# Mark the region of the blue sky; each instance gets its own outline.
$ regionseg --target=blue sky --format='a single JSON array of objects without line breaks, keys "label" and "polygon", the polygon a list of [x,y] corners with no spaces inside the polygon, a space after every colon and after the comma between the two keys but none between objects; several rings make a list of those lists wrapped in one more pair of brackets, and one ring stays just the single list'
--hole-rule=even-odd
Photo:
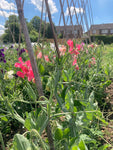
[{"label": "blue sky", "polygon": [[[113,0],[90,0],[91,2],[93,14],[93,18],[94,24],[111,23],[113,23]],[[10,14],[15,14],[17,15],[16,5],[15,4],[15,0],[0,0],[0,36],[4,31],[4,25],[6,20]],[[25,0],[24,9],[25,18],[27,18],[29,22],[34,16],[41,16],[40,9],[41,11],[41,1],[43,0]],[[57,26],[59,21],[60,15],[60,9],[59,0],[47,0],[49,1],[50,9],[52,13],[52,17],[53,21]],[[67,17],[66,14],[66,8],[67,10],[66,2],[64,6],[65,17]],[[76,9],[80,7],[76,6]],[[75,19],[73,15],[73,20]],[[78,14],[79,16],[79,12],[78,10]],[[68,16],[68,11],[67,14]],[[45,13],[44,16],[45,18]],[[68,0],[70,1],[72,0]]]}]

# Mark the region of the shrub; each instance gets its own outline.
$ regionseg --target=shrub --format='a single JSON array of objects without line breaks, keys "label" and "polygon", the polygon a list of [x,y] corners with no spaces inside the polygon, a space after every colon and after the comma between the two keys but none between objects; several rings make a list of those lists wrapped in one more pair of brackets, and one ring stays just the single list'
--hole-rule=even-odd
[{"label": "shrub", "polygon": [[113,35],[106,35],[108,36],[104,35],[93,35],[95,36],[91,36],[91,41],[95,42],[93,41],[96,41],[99,45],[103,40],[104,44],[109,44],[113,43]]}]

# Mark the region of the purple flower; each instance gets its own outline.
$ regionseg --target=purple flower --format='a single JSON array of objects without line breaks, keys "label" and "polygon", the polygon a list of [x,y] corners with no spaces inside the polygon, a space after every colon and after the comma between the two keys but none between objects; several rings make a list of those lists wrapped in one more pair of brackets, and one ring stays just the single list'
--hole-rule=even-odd
[{"label": "purple flower", "polygon": [[13,48],[14,46],[12,44],[10,48]]},{"label": "purple flower", "polygon": [[0,49],[1,52],[5,51],[3,50],[5,49]]},{"label": "purple flower", "polygon": [[18,55],[21,56],[24,51],[25,53],[25,49],[23,48],[19,51]]},{"label": "purple flower", "polygon": [[6,62],[5,58],[4,60],[3,60],[5,64]]},{"label": "purple flower", "polygon": [[2,62],[6,63],[5,56],[4,52],[3,54],[4,50],[5,49],[0,49],[0,62]]},{"label": "purple flower", "polygon": [[13,74],[15,78],[18,78],[18,75],[17,74]]}]

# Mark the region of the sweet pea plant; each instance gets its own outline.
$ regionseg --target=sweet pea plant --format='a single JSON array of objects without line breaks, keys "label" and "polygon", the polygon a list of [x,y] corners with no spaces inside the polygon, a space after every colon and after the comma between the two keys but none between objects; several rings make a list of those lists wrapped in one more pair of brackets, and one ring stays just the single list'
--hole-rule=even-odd
[{"label": "sweet pea plant", "polygon": [[[25,149],[34,150],[41,149],[45,150],[49,150],[49,146],[48,141],[45,130],[49,121],[51,123],[52,135],[54,140],[55,150],[103,150],[110,145],[103,146],[99,140],[101,137],[103,140],[103,135],[99,128],[102,123],[107,123],[104,119],[99,106],[101,105],[103,96],[103,90],[111,83],[106,79],[108,79],[101,66],[101,49],[95,44],[87,45],[82,42],[80,44],[75,41],[70,40],[69,39],[65,45],[59,45],[60,55],[60,59],[58,59],[53,47],[46,43],[42,50],[36,44],[34,48],[34,53],[35,53],[43,87],[44,93],[43,101],[40,101],[40,98],[35,88],[35,80],[30,61],[28,57],[27,50],[25,50],[21,57],[16,51],[14,55],[14,60],[8,68],[6,63],[5,71],[6,71],[3,75],[1,83],[5,82],[3,86],[8,88],[0,89],[2,91],[0,96],[1,100],[1,106],[2,106],[0,110],[2,115],[1,119],[2,125],[7,122],[9,118],[17,123],[17,128],[19,121],[21,128],[22,126],[25,130],[23,134],[15,134],[12,144],[9,147],[9,149],[14,150],[16,149],[21,150],[27,150]],[[15,75],[18,77],[8,78],[13,75]],[[1,127],[2,133],[5,129]],[[10,88],[7,84],[13,87]],[[5,78],[4,75],[8,75]]]}]

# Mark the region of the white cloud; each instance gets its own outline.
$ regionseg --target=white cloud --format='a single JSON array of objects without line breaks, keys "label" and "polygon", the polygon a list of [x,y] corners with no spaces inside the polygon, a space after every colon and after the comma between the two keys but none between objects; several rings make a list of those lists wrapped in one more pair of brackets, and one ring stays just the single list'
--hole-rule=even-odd
[{"label": "white cloud", "polygon": [[[73,9],[77,9],[76,10],[77,15],[79,13],[84,13],[84,12],[83,8],[76,8],[72,6],[71,8],[70,6],[70,9],[71,15],[75,15],[75,10]],[[69,15],[69,11],[67,7],[65,14],[65,16],[68,16]]]},{"label": "white cloud", "polygon": [[3,33],[4,35],[4,30],[0,30],[0,37]]},{"label": "white cloud", "polygon": [[0,24],[0,30],[6,28],[4,26]]},{"label": "white cloud", "polygon": [[6,17],[6,18],[10,16],[11,15],[17,15],[17,14],[13,12],[9,12],[3,11],[0,10],[0,16]]},{"label": "white cloud", "polygon": [[0,0],[0,8],[4,10],[16,10],[16,8],[15,4],[11,2],[12,3],[10,3],[5,0]]},{"label": "white cloud", "polygon": [[[58,12],[58,10],[54,1],[52,0],[48,0],[48,3],[50,8],[51,14],[53,14]],[[36,6],[36,7],[41,13],[42,7],[42,0],[31,0],[31,3]],[[44,4],[44,13],[46,9],[45,5]]]}]

